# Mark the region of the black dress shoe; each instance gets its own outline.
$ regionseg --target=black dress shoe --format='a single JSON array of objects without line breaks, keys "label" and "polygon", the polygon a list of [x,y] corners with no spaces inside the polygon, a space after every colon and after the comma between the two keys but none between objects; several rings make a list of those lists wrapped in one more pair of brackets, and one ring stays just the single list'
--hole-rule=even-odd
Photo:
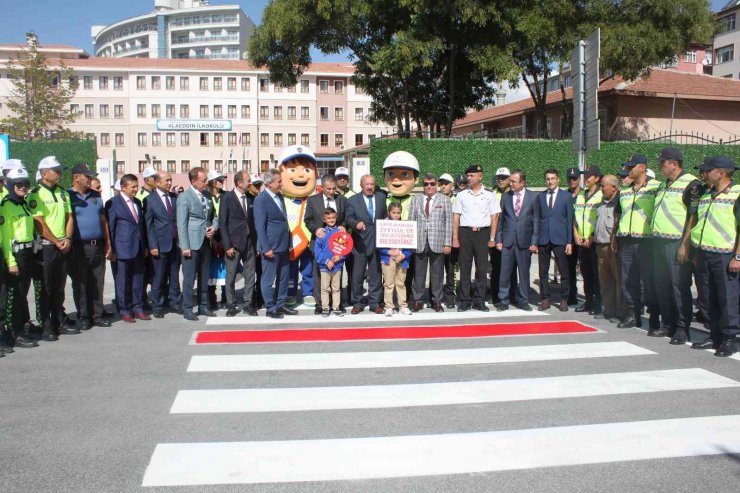
[{"label": "black dress shoe", "polygon": [[92,327],[91,323],[88,320],[84,319],[86,320],[82,320],[78,321],[77,328],[81,331],[86,331],[91,329]]},{"label": "black dress shoe", "polygon": [[283,315],[298,315],[298,310],[293,309],[283,306],[277,310],[277,312]]},{"label": "black dress shoe", "polygon": [[632,328],[637,326],[637,321],[634,315],[631,315],[627,317],[622,322],[617,325],[618,328]]},{"label": "black dress shoe", "polygon": [[687,341],[688,340],[684,337],[679,336],[675,336],[668,342],[672,345],[684,345]]},{"label": "black dress shoe", "polygon": [[509,305],[504,303],[498,303],[495,308],[499,312],[505,311],[509,309]]},{"label": "black dress shoe", "polygon": [[214,317],[218,314],[207,307],[201,307],[198,312],[198,315],[206,316],[210,317]]},{"label": "black dress shoe", "polygon": [[321,315],[323,312],[322,306],[317,304],[315,307],[314,312],[315,315]]},{"label": "black dress shoe", "polygon": [[171,313],[180,314],[180,315],[183,314],[183,309],[178,306],[170,306],[169,310]]},{"label": "black dress shoe", "polygon": [[649,317],[649,329],[651,330],[656,329],[660,329],[661,328],[660,319],[660,315],[657,313],[651,313]]},{"label": "black dress shoe", "polygon": [[164,314],[162,311],[156,310],[158,311],[154,311],[152,315],[155,318],[160,319],[164,318]]},{"label": "black dress shoe", "polygon": [[444,304],[447,309],[454,309],[455,307],[455,303],[453,302],[448,302]]},{"label": "black dress shoe", "polygon": [[647,335],[651,337],[664,337],[668,336],[667,332],[661,329],[656,329],[654,330],[648,330],[648,334]]},{"label": "black dress shoe", "polygon": [[230,306],[226,312],[226,317],[232,317],[236,316],[239,312],[239,310],[235,307],[232,306],[231,308]]},{"label": "black dress shoe", "polygon": [[736,353],[737,350],[734,338],[724,340],[715,353],[715,356],[722,357],[728,357]]},{"label": "black dress shoe", "polygon": [[617,324],[621,323],[619,319],[616,317],[610,317],[607,319],[610,323]]},{"label": "black dress shoe", "polygon": [[464,312],[470,310],[470,305],[466,304],[460,304],[457,309],[458,312]]},{"label": "black dress shoe", "polygon": [[183,314],[184,319],[191,321],[199,321],[198,316],[191,312],[187,312]]},{"label": "black dress shoe", "polygon": [[243,308],[243,312],[248,315],[251,316],[257,316],[258,314],[257,310],[252,306],[250,305],[245,305]]},{"label": "black dress shoe", "polygon": [[706,338],[704,341],[700,342],[696,342],[691,345],[692,350],[693,349],[703,349],[701,350],[710,349],[717,349],[717,346],[711,338]]},{"label": "black dress shoe", "polygon": [[474,303],[473,306],[474,309],[483,312],[488,312],[491,310],[484,304],[486,303]]},{"label": "black dress shoe", "polygon": [[[38,347],[39,343],[23,335],[20,335],[15,338],[15,346],[22,348],[27,348]],[[43,339],[50,341],[55,341],[58,339],[55,334],[51,333],[54,339]]]},{"label": "black dress shoe", "polygon": [[524,303],[516,305],[517,309],[524,311],[532,311],[532,307],[527,303]]},{"label": "black dress shoe", "polygon": [[114,317],[114,313],[103,310],[101,316],[104,318],[112,318]]},{"label": "black dress shoe", "polygon": [[93,320],[93,325],[100,327],[111,327],[111,322],[107,320],[100,318]]},{"label": "black dress shoe", "polygon": [[584,303],[576,308],[575,311],[579,313],[584,312],[591,312],[593,308],[590,304],[586,303]]},{"label": "black dress shoe", "polygon": [[278,312],[274,312],[268,311],[267,313],[266,311],[266,316],[270,318],[276,319],[280,319],[284,318],[284,315],[283,314]]},{"label": "black dress shoe", "polygon": [[64,325],[62,325],[58,330],[59,335],[60,334],[69,335],[80,334],[80,330],[72,326]]},{"label": "black dress shoe", "polygon": [[9,354],[14,352],[14,350],[11,346],[7,345],[4,343],[0,343],[0,352],[2,352],[5,354]]}]

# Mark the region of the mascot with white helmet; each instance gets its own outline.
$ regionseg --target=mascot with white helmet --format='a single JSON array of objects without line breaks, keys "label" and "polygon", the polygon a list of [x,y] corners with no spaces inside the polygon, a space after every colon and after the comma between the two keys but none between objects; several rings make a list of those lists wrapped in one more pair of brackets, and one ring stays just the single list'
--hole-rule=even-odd
[{"label": "mascot with white helmet", "polygon": [[389,196],[387,200],[387,205],[394,202],[400,203],[402,207],[402,219],[407,221],[410,202],[412,192],[418,181],[419,173],[419,165],[417,159],[410,153],[406,151],[397,151],[390,154],[385,160],[383,166],[384,181],[389,192]]}]

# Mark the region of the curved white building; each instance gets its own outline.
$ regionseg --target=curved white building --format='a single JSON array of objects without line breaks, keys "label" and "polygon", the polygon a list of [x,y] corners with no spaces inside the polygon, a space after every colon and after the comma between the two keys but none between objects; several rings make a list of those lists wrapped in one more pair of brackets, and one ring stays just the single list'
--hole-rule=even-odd
[{"label": "curved white building", "polygon": [[122,20],[107,26],[93,26],[91,30],[95,56],[113,58],[135,57],[142,58],[230,59],[245,59],[247,43],[255,28],[255,24],[241,9],[239,5],[212,5],[206,0],[154,0],[155,10],[151,13]]}]

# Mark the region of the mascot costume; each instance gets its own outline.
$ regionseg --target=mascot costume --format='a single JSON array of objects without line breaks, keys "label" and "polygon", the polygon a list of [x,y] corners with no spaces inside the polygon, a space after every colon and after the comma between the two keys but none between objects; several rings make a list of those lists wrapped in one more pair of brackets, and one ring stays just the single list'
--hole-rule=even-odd
[{"label": "mascot costume", "polygon": [[394,202],[400,203],[402,207],[402,220],[408,219],[411,194],[418,181],[419,173],[419,165],[417,160],[411,153],[404,151],[397,151],[390,154],[385,160],[383,166],[384,181],[389,193],[386,206]]},{"label": "mascot costume", "polygon": [[300,273],[300,286],[304,301],[308,305],[313,305],[315,301],[312,296],[313,290],[313,257],[308,247],[311,235],[304,221],[305,209],[308,197],[315,193],[317,181],[317,172],[315,155],[308,147],[295,145],[284,149],[281,155],[279,169],[282,179],[282,194],[284,194],[287,217],[291,234],[290,271],[287,305],[297,305],[297,294]]}]

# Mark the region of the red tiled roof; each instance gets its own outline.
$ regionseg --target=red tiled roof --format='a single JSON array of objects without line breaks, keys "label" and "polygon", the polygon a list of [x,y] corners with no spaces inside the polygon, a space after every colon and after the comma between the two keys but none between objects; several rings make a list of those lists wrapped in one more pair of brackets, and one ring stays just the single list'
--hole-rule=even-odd
[{"label": "red tiled roof", "polygon": [[[626,81],[618,76],[604,82],[599,89],[599,95],[614,94],[632,96],[677,97],[685,99],[706,99],[740,101],[740,81],[732,79],[722,78],[705,75],[661,69],[651,69],[649,76],[644,77],[636,81]],[[531,97],[523,100],[470,113],[463,118],[456,121],[454,127],[461,127],[500,119],[506,117],[520,115],[535,108]],[[547,106],[562,102],[562,94],[559,90],[547,93]],[[565,99],[569,101],[572,97],[572,87],[565,90]]]},{"label": "red tiled roof", "polygon": [[[74,46],[61,44],[41,44],[37,47],[42,50],[51,50],[70,51],[83,52],[84,50],[80,48]],[[23,43],[12,43],[10,44],[0,44],[0,50],[17,49],[24,49],[28,46]]]}]

